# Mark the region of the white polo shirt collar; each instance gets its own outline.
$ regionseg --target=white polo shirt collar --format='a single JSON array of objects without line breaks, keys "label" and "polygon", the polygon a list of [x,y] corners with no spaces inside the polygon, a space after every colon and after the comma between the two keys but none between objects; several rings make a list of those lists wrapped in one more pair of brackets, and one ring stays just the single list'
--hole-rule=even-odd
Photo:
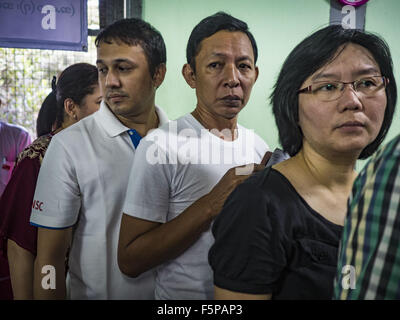
[{"label": "white polo shirt collar", "polygon": [[[123,133],[129,131],[127,130],[131,129],[122,124],[109,108],[107,104],[103,100],[101,103],[100,108],[96,114],[96,117],[98,122],[107,134],[111,137],[115,137]],[[161,109],[155,105],[156,112],[158,116],[159,120],[159,126],[161,126],[169,121],[167,116],[165,112]]]}]

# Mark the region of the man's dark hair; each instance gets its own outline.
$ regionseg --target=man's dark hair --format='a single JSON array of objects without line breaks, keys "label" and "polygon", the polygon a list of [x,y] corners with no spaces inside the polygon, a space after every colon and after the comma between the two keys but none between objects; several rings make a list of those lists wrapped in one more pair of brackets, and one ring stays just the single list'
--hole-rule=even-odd
[{"label": "man's dark hair", "polygon": [[286,59],[283,65],[270,98],[276,123],[278,128],[280,142],[284,150],[292,156],[298,153],[302,146],[303,135],[298,123],[299,119],[298,112],[298,91],[305,80],[319,69],[334,60],[337,56],[338,49],[343,46],[342,50],[350,43],[360,45],[369,51],[379,66],[382,75],[388,78],[390,82],[386,87],[387,103],[383,123],[376,139],[363,149],[358,159],[365,159],[375,152],[386,136],[392,121],[397,99],[397,89],[393,71],[393,65],[389,47],[383,39],[376,35],[365,31],[350,29],[344,29],[339,25],[332,25],[324,28],[312,34],[295,47]]},{"label": "man's dark hair", "polygon": [[186,52],[187,62],[195,73],[195,56],[199,53],[202,40],[211,36],[219,31],[224,30],[233,32],[237,31],[245,33],[248,37],[251,43],[253,49],[254,57],[254,63],[255,65],[258,57],[258,51],[256,42],[253,36],[249,30],[248,25],[244,22],[224,12],[218,12],[215,14],[207,17],[202,20],[196,25],[192,31],[188,41]]},{"label": "man's dark hair", "polygon": [[85,63],[77,63],[66,68],[60,75],[57,82],[56,89],[57,113],[57,127],[60,127],[64,119],[64,101],[69,98],[71,99],[80,106],[84,98],[88,95],[93,93],[98,84],[98,73],[97,68],[93,65]]},{"label": "man's dark hair", "polygon": [[166,47],[162,35],[152,26],[148,23],[140,19],[134,18],[125,19],[119,20],[108,26],[99,33],[95,41],[95,45],[98,47],[101,42],[110,43],[114,41],[117,42],[121,42],[131,46],[140,45],[145,53],[149,66],[150,75],[153,77],[157,68],[162,64],[166,64]]}]

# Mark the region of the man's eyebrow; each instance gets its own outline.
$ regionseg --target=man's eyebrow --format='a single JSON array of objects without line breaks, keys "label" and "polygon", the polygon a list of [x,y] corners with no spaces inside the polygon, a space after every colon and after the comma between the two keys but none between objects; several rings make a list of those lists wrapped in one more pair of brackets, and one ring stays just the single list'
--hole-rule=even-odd
[{"label": "man's eyebrow", "polygon": [[[238,56],[240,57],[236,58],[236,61],[239,61],[248,60],[253,62],[253,60],[250,56],[246,55],[242,55],[244,56]],[[227,55],[223,53],[216,52],[212,52],[211,55],[212,56],[223,57],[221,58],[227,57]]]},{"label": "man's eyebrow", "polygon": [[250,56],[246,55],[242,56],[241,56],[237,58],[237,61],[249,60],[249,61],[253,62],[253,60]]},{"label": "man's eyebrow", "polygon": [[[116,64],[125,62],[126,63],[134,64],[134,62],[128,59],[120,58],[112,60],[112,64]],[[96,59],[96,64],[105,64],[103,60],[102,59],[98,59],[97,61]]]}]

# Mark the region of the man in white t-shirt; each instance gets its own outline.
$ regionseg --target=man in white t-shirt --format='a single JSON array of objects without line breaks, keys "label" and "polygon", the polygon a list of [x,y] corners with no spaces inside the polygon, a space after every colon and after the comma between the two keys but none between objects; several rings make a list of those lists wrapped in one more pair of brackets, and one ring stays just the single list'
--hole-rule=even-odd
[{"label": "man in white t-shirt", "polygon": [[155,299],[213,299],[212,271],[208,263],[208,251],[213,241],[210,226],[230,192],[249,175],[253,169],[259,170],[264,167],[254,163],[260,163],[268,148],[265,142],[252,131],[237,125],[238,114],[248,101],[253,86],[258,76],[256,43],[244,22],[224,13],[218,13],[201,21],[194,29],[189,39],[187,50],[187,61],[182,70],[186,82],[196,90],[197,104],[194,111],[150,133],[141,143],[133,164],[123,210],[118,253],[119,266],[125,274],[135,277],[157,266]]},{"label": "man in white t-shirt", "polygon": [[[71,299],[154,299],[154,271],[149,271],[134,279],[124,276],[117,266],[117,247],[121,216],[131,166],[139,141],[150,130],[166,123],[168,119],[163,111],[155,106],[155,92],[163,81],[166,70],[166,53],[164,41],[160,33],[147,23],[138,19],[122,19],[105,28],[96,38],[99,79],[103,99],[99,111],[55,135],[45,155],[38,179],[31,218],[31,223],[39,227],[34,276],[34,299],[65,298],[68,291]],[[68,284],[65,280],[65,259],[69,245],[68,268]]]}]

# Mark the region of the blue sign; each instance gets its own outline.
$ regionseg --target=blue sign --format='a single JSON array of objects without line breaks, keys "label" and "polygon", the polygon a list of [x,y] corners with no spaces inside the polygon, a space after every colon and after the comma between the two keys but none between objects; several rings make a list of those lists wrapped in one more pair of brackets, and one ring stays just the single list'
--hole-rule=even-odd
[{"label": "blue sign", "polygon": [[45,49],[81,51],[87,51],[88,28],[87,23],[87,0],[71,0],[67,1],[61,0],[0,0],[0,47]]}]

